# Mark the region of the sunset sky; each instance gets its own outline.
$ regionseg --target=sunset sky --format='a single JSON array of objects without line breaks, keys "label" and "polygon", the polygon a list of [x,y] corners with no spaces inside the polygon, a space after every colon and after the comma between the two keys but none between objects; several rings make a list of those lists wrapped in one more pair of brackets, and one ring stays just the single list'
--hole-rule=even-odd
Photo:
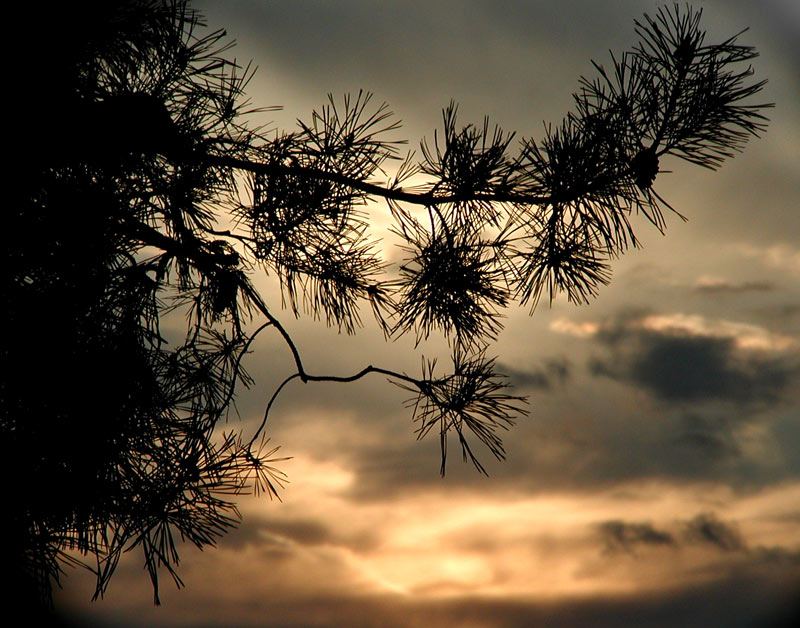
[{"label": "sunset sky", "polygon": [[[739,41],[758,48],[754,77],[769,81],[757,102],[774,102],[768,131],[715,173],[676,160],[664,162],[654,188],[689,220],[670,215],[665,237],[642,219],[636,222],[643,246],[614,262],[612,281],[589,306],[576,307],[559,298],[549,307],[508,309],[500,339],[488,349],[520,394],[529,396],[529,412],[504,437],[509,459],[501,463],[482,451],[488,479],[452,455],[445,478],[440,478],[438,438],[416,440],[406,393],[375,374],[351,385],[290,383],[271,414],[266,433],[289,459],[279,465],[290,479],[278,500],[241,498],[242,525],[204,553],[184,545],[180,572],[187,588],[178,591],[165,576],[157,608],[139,554],[123,562],[104,600],[91,604],[92,580],[84,573],[70,571],[56,602],[81,625],[126,627],[367,628],[484,628],[761,627],[785,615],[791,596],[800,590],[800,3],[793,0],[699,2],[709,44],[748,28]],[[441,110],[452,99],[459,103],[460,121],[481,123],[484,116],[521,137],[540,138],[570,110],[580,75],[594,77],[591,59],[603,63],[637,43],[633,21],[662,4],[637,0],[479,1],[206,1],[196,3],[212,29],[223,28],[239,43],[230,55],[259,66],[247,92],[255,106],[284,106],[257,119],[275,129],[290,129],[333,96],[369,90],[404,122],[396,136],[414,149],[441,124]],[[350,338],[310,318],[281,314],[311,373],[349,376],[369,364],[417,375],[422,356],[447,358],[447,344],[437,337],[415,348],[412,337],[386,343],[364,309],[365,328]],[[277,334],[259,336],[246,365],[257,384],[238,398],[244,433],[255,431],[272,391],[293,370],[291,355]],[[269,278],[258,280],[278,312],[281,300]],[[388,225],[385,206],[375,203],[373,225]],[[398,260],[399,253],[387,246],[386,259]]]}]

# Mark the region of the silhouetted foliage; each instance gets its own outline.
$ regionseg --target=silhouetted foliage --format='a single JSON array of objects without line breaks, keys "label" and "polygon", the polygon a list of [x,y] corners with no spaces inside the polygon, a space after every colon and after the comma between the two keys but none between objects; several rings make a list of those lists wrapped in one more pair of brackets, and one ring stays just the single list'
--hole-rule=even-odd
[{"label": "silhouetted foliage", "polygon": [[[470,440],[476,439],[500,460],[506,455],[498,434],[526,412],[485,353],[502,328],[500,313],[512,299],[535,307],[544,293],[586,303],[609,278],[608,261],[637,243],[631,220],[638,213],[662,231],[670,207],[652,187],[667,154],[713,169],[764,128],[763,105],[744,104],[764,83],[748,83],[751,68],[736,69],[757,54],[734,39],[706,46],[697,11],[672,7],[636,23],[641,43],[580,84],[575,110],[540,140],[523,139],[512,154],[513,135],[489,124],[459,126],[454,102],[444,110],[442,132],[421,146],[422,162],[402,158],[392,134],[399,126],[385,105],[374,107],[368,93],[329,102],[296,131],[273,135],[247,126],[248,106],[243,93],[252,72],[223,57],[228,47],[222,31],[203,32],[200,17],[181,1],[132,0],[122,3],[84,3],[41,16],[42,36],[28,88],[32,120],[58,115],[51,126],[38,122],[16,137],[15,189],[5,215],[7,246],[3,268],[4,342],[0,458],[7,488],[9,538],[21,565],[47,597],[64,564],[77,564],[82,554],[97,577],[96,595],[103,595],[123,550],[140,548],[158,601],[159,572],[166,570],[179,586],[177,539],[205,547],[238,522],[234,496],[250,489],[276,497],[284,477],[260,425],[254,436],[218,430],[232,408],[237,386],[251,384],[241,362],[258,332],[273,327],[285,341],[297,368],[275,391],[266,412],[289,380],[350,382],[376,372],[411,392],[418,437],[439,432],[444,474],[448,437],[455,435],[465,458],[484,471]],[[417,377],[372,365],[350,376],[311,375],[286,329],[248,279],[259,268],[279,278],[285,303],[295,316],[305,312],[348,333],[357,332],[362,304],[368,303],[388,339],[414,331],[418,343],[438,330],[453,348],[453,372],[439,376],[428,359]],[[395,268],[380,259],[368,225],[375,199],[385,199],[405,260]],[[163,323],[172,311],[188,314],[185,333]],[[404,188],[413,175],[425,182]]]}]

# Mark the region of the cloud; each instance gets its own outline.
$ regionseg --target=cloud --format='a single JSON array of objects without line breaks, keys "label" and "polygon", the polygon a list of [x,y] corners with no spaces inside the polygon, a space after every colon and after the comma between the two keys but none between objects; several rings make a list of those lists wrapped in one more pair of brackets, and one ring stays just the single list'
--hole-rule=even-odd
[{"label": "cloud", "polygon": [[675,439],[675,443],[688,447],[701,455],[705,458],[713,461],[732,458],[741,456],[742,451],[735,434],[735,422],[725,415],[713,414],[707,415],[697,412],[687,412],[680,417],[679,435]]},{"label": "cloud", "polygon": [[243,550],[250,546],[289,545],[299,545],[310,546],[337,543],[342,543],[343,539],[339,536],[319,519],[305,518],[292,518],[284,519],[264,517],[253,514],[243,518],[241,525],[224,536],[221,543],[226,548]]},{"label": "cloud", "polygon": [[602,329],[598,323],[589,321],[583,322],[576,322],[566,318],[562,317],[553,321],[550,325],[550,329],[558,333],[562,333],[580,338],[586,338],[594,336]]},{"label": "cloud", "polygon": [[563,384],[571,378],[571,365],[568,359],[562,357],[548,360],[539,368],[527,370],[520,369],[504,364],[498,364],[497,370],[510,378],[511,382],[515,387],[548,390],[559,384]]},{"label": "cloud", "polygon": [[763,281],[731,282],[718,277],[701,276],[694,284],[694,290],[700,293],[710,295],[716,295],[739,294],[751,292],[766,292],[775,290],[776,286],[773,282]]},{"label": "cloud", "polygon": [[720,319],[713,319],[698,315],[688,315],[680,313],[643,316],[638,322],[639,326],[644,329],[662,333],[675,335],[702,336],[730,340],[738,349],[767,351],[780,353],[800,348],[800,342],[796,337],[772,332],[765,328],[757,325]]},{"label": "cloud", "polygon": [[755,259],[764,265],[771,268],[779,270],[787,271],[792,274],[800,274],[800,249],[792,245],[780,243],[767,246],[756,246],[746,243],[741,243],[734,246],[735,250],[742,256]]},{"label": "cloud", "polygon": [[691,542],[711,545],[723,551],[742,551],[747,548],[740,532],[734,524],[722,522],[713,512],[698,514],[686,524],[685,537]]},{"label": "cloud", "polygon": [[739,361],[735,359],[730,341],[705,337],[678,337],[645,332],[639,335],[639,353],[622,361],[599,358],[592,361],[590,367],[593,374],[629,381],[668,401],[692,401],[714,399],[735,399],[741,402],[762,399],[773,401],[789,381],[788,373],[782,372],[778,365],[773,362],[758,360]]},{"label": "cloud", "polygon": [[668,532],[656,528],[650,523],[633,523],[620,520],[603,521],[598,527],[600,534],[605,544],[606,551],[614,553],[620,551],[633,552],[636,547],[641,545],[660,546],[672,546],[676,543],[674,537]]},{"label": "cloud", "polygon": [[600,327],[594,336],[608,354],[590,359],[589,367],[592,374],[630,383],[665,401],[678,402],[729,401],[739,403],[776,403],[800,373],[800,365],[796,353],[797,339],[775,334],[758,326],[721,320],[714,320],[695,315],[654,315],[623,313]]},{"label": "cloud", "polygon": [[772,305],[767,305],[756,308],[757,313],[773,324],[793,327],[794,329],[800,319],[800,303],[795,302]]},{"label": "cloud", "polygon": [[[611,554],[622,552],[634,554],[637,548],[648,546],[655,547],[671,547],[706,546],[725,552],[750,552],[748,546],[736,523],[723,521],[713,512],[701,512],[690,519],[671,524],[675,530],[671,531],[666,527],[660,528],[655,526],[650,522],[634,522],[618,519],[603,521],[596,526],[604,548],[604,553]],[[795,561],[795,553],[782,546],[769,548],[761,547],[753,554],[764,560],[787,564]]]}]

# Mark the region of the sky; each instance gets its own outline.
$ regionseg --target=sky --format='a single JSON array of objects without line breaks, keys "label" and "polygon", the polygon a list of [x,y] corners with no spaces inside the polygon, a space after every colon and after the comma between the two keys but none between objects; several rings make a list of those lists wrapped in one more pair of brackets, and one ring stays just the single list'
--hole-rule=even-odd
[{"label": "sky", "polygon": [[[670,216],[665,236],[640,219],[636,225],[643,247],[613,262],[613,279],[587,307],[560,300],[536,308],[510,307],[498,340],[488,349],[519,394],[529,396],[528,414],[504,435],[507,461],[482,456],[489,478],[453,457],[442,479],[437,439],[416,440],[405,393],[377,375],[352,384],[289,384],[270,415],[266,433],[289,459],[280,465],[290,478],[279,500],[241,497],[242,524],[211,550],[183,549],[180,573],[187,587],[179,591],[165,578],[160,608],[155,606],[140,556],[132,554],[122,563],[104,600],[91,603],[92,581],[85,573],[70,571],[56,602],[76,624],[98,626],[314,628],[439,627],[445,628],[756,627],[779,625],[800,590],[800,244],[800,7],[794,0],[699,2],[709,43],[749,28],[739,41],[759,49],[755,77],[769,80],[758,102],[773,102],[768,131],[715,173],[677,161],[664,161],[654,188],[689,220]],[[230,54],[259,67],[247,93],[257,106],[283,105],[258,120],[288,131],[333,95],[369,90],[404,122],[398,135],[413,149],[441,123],[441,109],[454,99],[463,123],[490,120],[522,137],[542,138],[546,123],[557,124],[570,109],[580,76],[593,77],[592,59],[602,63],[636,44],[633,21],[660,4],[639,0],[608,3],[584,0],[420,2],[208,0],[196,3],[212,28],[224,28],[239,44]],[[416,348],[411,337],[387,343],[370,319],[355,336],[341,335],[311,317],[281,314],[311,373],[345,375],[371,364],[418,374],[421,356],[447,355],[446,344],[436,337]],[[257,384],[239,397],[240,428],[255,430],[273,389],[292,371],[291,355],[279,337],[263,333],[246,363]],[[371,207],[375,228],[387,225],[385,205]],[[259,283],[277,309],[281,298],[268,278]]]}]

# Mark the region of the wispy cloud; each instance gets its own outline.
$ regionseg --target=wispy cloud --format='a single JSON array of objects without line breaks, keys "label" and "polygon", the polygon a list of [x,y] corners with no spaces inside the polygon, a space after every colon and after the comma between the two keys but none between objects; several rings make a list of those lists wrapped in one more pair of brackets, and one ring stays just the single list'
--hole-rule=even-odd
[{"label": "wispy cloud", "polygon": [[586,338],[594,336],[600,331],[601,327],[599,323],[590,321],[578,322],[563,317],[555,320],[550,324],[550,329],[556,332],[573,336],[580,338]]},{"label": "wispy cloud", "polygon": [[778,243],[767,246],[758,246],[747,243],[738,243],[733,246],[735,251],[741,255],[748,258],[754,259],[766,266],[773,269],[787,271],[793,274],[800,274],[800,250],[795,246],[783,243]]},{"label": "wispy cloud", "polygon": [[700,293],[711,295],[726,294],[740,295],[744,293],[755,292],[767,292],[775,290],[776,286],[773,282],[761,280],[757,281],[734,282],[720,277],[704,275],[698,278],[693,285],[694,290]]}]

